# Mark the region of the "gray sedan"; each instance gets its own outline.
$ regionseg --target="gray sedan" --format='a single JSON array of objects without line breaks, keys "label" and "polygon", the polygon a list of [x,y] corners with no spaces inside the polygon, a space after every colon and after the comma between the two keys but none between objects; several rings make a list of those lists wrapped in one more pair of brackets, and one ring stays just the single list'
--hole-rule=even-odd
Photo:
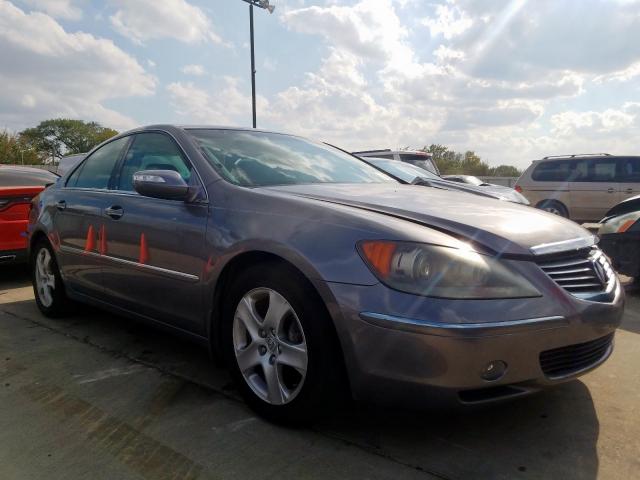
[{"label": "gray sedan", "polygon": [[37,306],[47,316],[65,315],[74,302],[88,303],[188,336],[223,356],[248,404],[268,418],[283,421],[304,421],[344,400],[346,394],[357,399],[420,406],[438,400],[472,405],[519,396],[577,377],[607,360],[623,310],[624,294],[615,275],[591,234],[572,222],[538,210],[463,193],[401,184],[355,157],[333,147],[291,135],[244,129],[159,125],[129,131],[105,142],[34,201],[29,224],[30,255]]}]

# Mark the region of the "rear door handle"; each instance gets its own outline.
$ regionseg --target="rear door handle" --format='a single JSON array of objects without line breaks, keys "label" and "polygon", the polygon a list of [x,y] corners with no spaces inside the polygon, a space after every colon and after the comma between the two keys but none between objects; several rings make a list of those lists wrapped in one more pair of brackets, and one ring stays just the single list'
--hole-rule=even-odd
[{"label": "rear door handle", "polygon": [[67,205],[65,200],[61,200],[56,203],[56,208],[60,211],[61,211],[65,210]]},{"label": "rear door handle", "polygon": [[608,188],[607,192],[610,193],[614,193],[614,188]]},{"label": "rear door handle", "polygon": [[118,219],[122,217],[124,213],[123,208],[118,206],[112,206],[110,207],[105,209],[105,214],[113,219]]}]

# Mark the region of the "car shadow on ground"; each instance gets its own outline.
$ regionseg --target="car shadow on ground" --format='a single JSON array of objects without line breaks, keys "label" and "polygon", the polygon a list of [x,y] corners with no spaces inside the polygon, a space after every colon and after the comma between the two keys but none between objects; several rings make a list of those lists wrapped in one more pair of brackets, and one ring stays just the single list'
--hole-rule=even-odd
[{"label": "car shadow on ground", "polygon": [[[581,381],[573,381],[529,397],[502,404],[461,411],[436,410],[416,412],[391,410],[363,404],[352,405],[315,424],[311,429],[318,434],[330,437],[403,464],[445,478],[558,478],[593,479],[597,477],[599,463],[596,447],[599,434],[599,422],[590,392]],[[200,388],[221,393],[235,400],[237,395],[224,368],[211,361],[205,348],[195,348],[192,343],[146,325],[94,309],[82,307],[71,317],[58,320],[47,319],[40,315],[32,299],[6,302],[0,295],[0,309],[13,315],[39,324],[119,357],[142,363],[195,384]],[[0,275],[0,292],[31,285],[25,269],[13,268],[10,275]]]}]

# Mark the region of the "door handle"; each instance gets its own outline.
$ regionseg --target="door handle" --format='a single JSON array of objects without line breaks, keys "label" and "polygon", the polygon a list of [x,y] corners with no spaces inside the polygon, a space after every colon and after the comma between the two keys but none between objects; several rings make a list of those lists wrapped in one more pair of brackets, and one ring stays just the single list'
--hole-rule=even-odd
[{"label": "door handle", "polygon": [[67,205],[65,200],[61,200],[56,203],[56,208],[60,211],[61,211],[65,210]]},{"label": "door handle", "polygon": [[122,207],[116,206],[112,206],[110,207],[105,209],[105,214],[113,219],[118,219],[122,217],[124,213]]},{"label": "door handle", "polygon": [[608,188],[607,192],[610,193],[614,193],[614,188]]},{"label": "door handle", "polygon": [[633,189],[631,188],[627,188],[626,191],[626,193],[633,193]]}]

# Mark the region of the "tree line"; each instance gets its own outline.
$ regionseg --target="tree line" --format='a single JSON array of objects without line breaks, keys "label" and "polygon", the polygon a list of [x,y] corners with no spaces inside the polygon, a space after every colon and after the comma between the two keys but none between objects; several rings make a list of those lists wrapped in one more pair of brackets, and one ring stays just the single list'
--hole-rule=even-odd
[{"label": "tree line", "polygon": [[464,153],[454,151],[443,145],[435,144],[421,148],[422,151],[430,153],[439,170],[443,175],[452,174],[461,174],[477,176],[518,177],[522,174],[521,170],[511,165],[501,165],[496,167],[492,167],[484,161],[473,151],[467,151]]},{"label": "tree line", "polygon": [[116,130],[103,126],[96,122],[87,122],[80,120],[58,118],[43,121],[33,128],[28,128],[18,133],[12,133],[5,130],[0,132],[0,163],[33,165],[38,164],[56,164],[62,156],[87,152],[97,145],[117,134]]}]

